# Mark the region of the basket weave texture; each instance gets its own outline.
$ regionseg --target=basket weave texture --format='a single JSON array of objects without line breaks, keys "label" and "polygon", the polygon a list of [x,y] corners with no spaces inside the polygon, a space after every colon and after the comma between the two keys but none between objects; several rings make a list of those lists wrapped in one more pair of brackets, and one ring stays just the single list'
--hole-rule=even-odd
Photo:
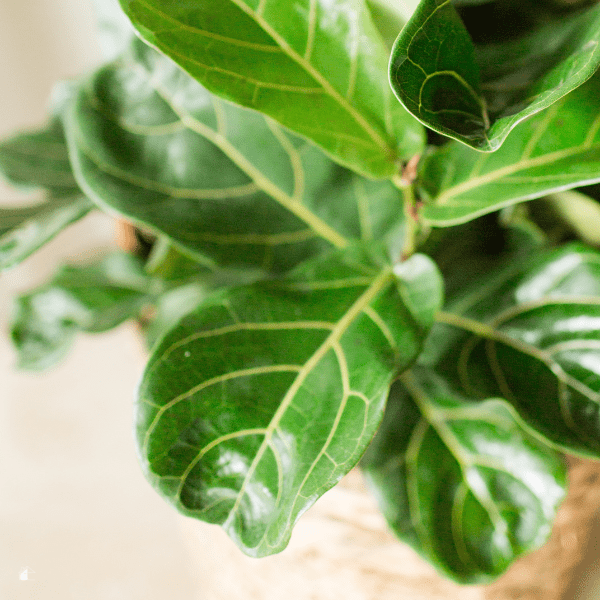
[{"label": "basket weave texture", "polygon": [[461,586],[443,579],[409,547],[397,541],[389,531],[372,497],[366,490],[359,472],[352,472],[337,486],[322,497],[297,523],[289,547],[281,554],[261,559],[253,559],[243,555],[220,528],[190,519],[183,519],[184,534],[192,550],[199,591],[198,600],[327,600],[492,600],[562,600],[566,591],[572,584],[574,570],[583,558],[590,526],[600,506],[600,463],[573,458],[569,470],[569,492],[561,507],[551,537],[545,546],[515,562],[509,570],[493,584],[486,586]]}]

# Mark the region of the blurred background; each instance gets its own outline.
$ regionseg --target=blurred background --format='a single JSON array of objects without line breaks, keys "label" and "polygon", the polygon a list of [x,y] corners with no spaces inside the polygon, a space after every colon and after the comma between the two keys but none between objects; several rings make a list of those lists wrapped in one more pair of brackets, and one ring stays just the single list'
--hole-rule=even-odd
[{"label": "blurred background", "polygon": [[[125,325],[110,333],[80,338],[66,362],[44,373],[17,372],[7,330],[11,296],[46,281],[61,259],[82,260],[113,243],[114,227],[110,219],[94,213],[66,231],[22,265],[0,275],[0,597],[7,600],[140,600],[189,599],[194,597],[190,565],[175,512],[160,499],[143,478],[136,461],[132,430],[132,398],[145,361],[143,350],[132,326]],[[54,82],[85,73],[101,60],[94,31],[94,15],[90,0],[0,0],[0,136],[4,137],[17,129],[36,127],[46,120],[48,99]],[[27,200],[0,183],[0,204]]]}]

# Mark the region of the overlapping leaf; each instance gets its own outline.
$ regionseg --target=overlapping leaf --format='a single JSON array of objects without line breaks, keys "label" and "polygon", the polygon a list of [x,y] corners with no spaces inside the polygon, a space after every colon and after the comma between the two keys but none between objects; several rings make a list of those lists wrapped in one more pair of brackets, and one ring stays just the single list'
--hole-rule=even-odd
[{"label": "overlapping leaf", "polygon": [[507,261],[502,268],[476,279],[451,298],[445,310],[437,315],[439,324],[433,329],[421,362],[434,365],[470,397],[500,396],[511,402],[528,423],[551,443],[571,452],[600,457],[600,252],[578,245],[571,245],[555,250],[540,250],[534,258]]},{"label": "overlapping leaf", "polygon": [[518,126],[500,149],[491,154],[481,154],[461,144],[453,142],[435,150],[423,161],[419,171],[418,190],[425,203],[422,210],[424,220],[436,226],[448,226],[467,221],[480,215],[520,201],[540,197],[554,191],[562,190],[600,181],[600,110],[597,102],[600,92],[600,76],[595,76],[586,83],[557,102],[552,107]]},{"label": "overlapping leaf", "polygon": [[0,173],[14,186],[26,189],[44,189],[48,193],[45,201],[31,206],[0,208],[0,270],[14,266],[29,256],[66,227],[84,216],[89,212],[93,205],[80,191],[73,176],[69,163],[62,127],[57,119],[53,119],[46,128],[16,135],[0,144]]},{"label": "overlapping leaf", "polygon": [[208,294],[217,289],[234,285],[248,285],[264,277],[264,273],[259,270],[246,268],[240,269],[232,268],[208,269],[179,251],[166,238],[159,238],[155,242],[145,267],[146,272],[152,277],[162,280],[165,291],[156,298],[150,315],[142,323],[147,344],[150,348],[165,334],[174,327],[183,316],[197,307]]},{"label": "overlapping leaf", "polygon": [[357,463],[379,424],[391,378],[415,359],[441,299],[441,282],[433,263],[423,255],[415,255],[394,271],[385,262],[384,253],[353,246],[304,263],[282,280],[225,290],[211,296],[167,335],[152,354],[139,391],[137,426],[140,455],[150,481],[171,502],[184,513],[222,526],[245,552],[256,557],[280,551],[287,545],[292,527],[300,515]]},{"label": "overlapping leaf", "polygon": [[502,573],[514,559],[544,543],[548,537],[557,508],[564,495],[565,469],[558,456],[526,432],[513,408],[502,399],[490,399],[480,402],[465,399],[450,389],[444,381],[430,371],[416,368],[412,373],[406,373],[392,388],[383,423],[362,464],[383,512],[393,531],[444,574],[462,583],[482,583]]},{"label": "overlapping leaf", "polygon": [[11,326],[12,339],[18,353],[18,366],[28,369],[43,369],[59,361],[68,351],[78,331],[99,332],[113,328],[127,319],[138,315],[143,305],[157,293],[160,286],[145,275],[141,263],[130,255],[115,253],[95,263],[84,266],[63,266],[49,283],[17,299]]},{"label": "overlapping leaf", "polygon": [[390,177],[397,172],[399,159],[407,158],[420,151],[423,135],[421,126],[396,103],[387,83],[387,51],[372,21],[364,0],[303,0],[292,5],[286,0],[214,0],[210,2],[183,4],[166,0],[121,0],[122,6],[142,36],[170,57],[212,92],[241,105],[263,112],[290,129],[314,141],[339,162],[367,176],[377,178]]},{"label": "overlapping leaf", "polygon": [[423,0],[396,41],[390,63],[390,79],[397,97],[412,114],[429,127],[482,151],[493,151],[500,147],[509,133],[520,121],[546,108],[583,83],[594,73],[600,63],[600,6],[595,6],[570,14],[549,14],[545,24],[534,28],[516,39],[492,44],[474,45],[451,0]]},{"label": "overlapping leaf", "polygon": [[403,221],[399,191],[388,181],[373,182],[362,178],[332,162],[318,148],[290,134],[268,118],[217,99],[165,57],[138,41],[129,56],[100,70],[80,91],[67,117],[67,133],[76,171],[84,190],[102,206],[170,236],[179,245],[193,252],[207,264],[242,264],[282,272],[325,247],[346,247],[349,239],[379,239]]}]

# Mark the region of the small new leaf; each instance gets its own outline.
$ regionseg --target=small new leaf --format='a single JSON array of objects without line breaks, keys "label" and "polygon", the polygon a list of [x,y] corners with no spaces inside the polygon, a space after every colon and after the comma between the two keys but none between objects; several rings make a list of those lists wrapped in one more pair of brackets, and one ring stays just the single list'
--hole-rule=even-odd
[{"label": "small new leaf", "polygon": [[381,253],[355,246],[303,263],[284,279],[221,291],[210,296],[174,328],[153,352],[141,384],[137,409],[138,448],[148,478],[159,491],[184,514],[222,525],[244,552],[257,557],[281,551],[287,544],[294,524],[300,515],[354,466],[367,447],[381,419],[391,379],[416,359],[441,299],[441,281],[434,265],[425,255],[416,255],[406,262],[404,279],[396,276]]}]

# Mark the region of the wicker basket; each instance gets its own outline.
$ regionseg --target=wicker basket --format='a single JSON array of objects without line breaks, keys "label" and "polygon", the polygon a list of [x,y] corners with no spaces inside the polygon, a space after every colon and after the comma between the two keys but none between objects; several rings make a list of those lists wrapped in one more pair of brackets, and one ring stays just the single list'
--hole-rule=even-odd
[{"label": "wicker basket", "polygon": [[[389,532],[372,496],[368,493],[358,471],[351,472],[341,483],[326,494],[303,516],[295,527],[289,546],[279,555],[254,560],[243,554],[219,527],[182,517],[182,528],[190,549],[198,582],[198,600],[569,600],[564,593],[573,589],[575,568],[582,562],[592,522],[600,508],[600,462],[569,458],[569,492],[559,511],[550,539],[543,547],[516,561],[504,575],[489,586],[460,586],[442,578],[409,547],[401,543]],[[135,252],[140,246],[134,227],[125,221],[119,221],[117,229],[117,243],[124,251]]]},{"label": "wicker basket", "polygon": [[559,600],[572,583],[574,570],[581,560],[587,543],[587,533],[600,504],[600,463],[573,459],[570,465],[570,484],[569,493],[560,510],[551,538],[545,546],[519,560],[499,579],[490,586],[460,586],[443,579],[407,546],[399,542],[389,533],[372,497],[365,489],[360,474],[353,472],[317,502],[298,522],[287,550],[280,554],[262,559],[252,559],[242,554],[220,528],[190,519],[183,519],[183,529],[192,552],[198,579],[199,600],[408,600]]}]

